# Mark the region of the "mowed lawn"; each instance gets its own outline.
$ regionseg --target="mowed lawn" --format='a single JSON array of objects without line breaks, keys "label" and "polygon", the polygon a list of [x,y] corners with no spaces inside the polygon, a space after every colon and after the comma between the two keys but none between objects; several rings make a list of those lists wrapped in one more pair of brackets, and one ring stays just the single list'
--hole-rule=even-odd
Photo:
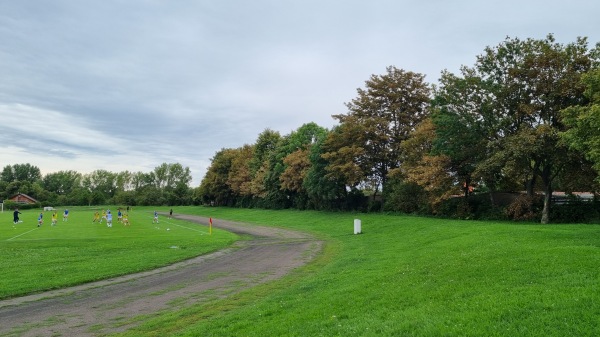
[{"label": "mowed lawn", "polygon": [[[175,207],[175,213],[197,214],[215,219],[212,237],[207,236],[207,227],[160,217],[160,225],[152,224],[152,208],[137,208],[130,212],[131,228],[115,223],[113,228],[91,223],[93,208],[73,209],[68,223],[59,222],[57,227],[50,227],[50,213],[46,211],[44,227],[36,228],[36,211],[26,211],[22,216],[24,223],[12,227],[12,212],[5,211],[0,229],[0,296],[5,297],[75,284],[155,267],[224,247],[240,238],[218,229],[219,218],[307,231],[326,242],[323,253],[312,263],[279,280],[255,287],[224,299],[217,299],[178,311],[168,311],[152,318],[130,318],[142,325],[119,335],[129,336],[600,336],[600,225],[550,225],[446,220],[395,215],[335,213],[304,211],[274,211],[200,207]],[[354,218],[362,219],[363,234],[353,235]]]},{"label": "mowed lawn", "polygon": [[[176,210],[215,218],[216,228],[219,218],[298,229],[312,233],[327,242],[324,252],[316,261],[281,280],[253,288],[229,298],[199,305],[177,312],[167,312],[122,335],[128,336],[600,336],[600,227],[596,225],[550,225],[465,221],[373,214],[358,214],[303,211],[273,211],[191,207]],[[353,235],[353,218],[361,218],[363,234]]]},{"label": "mowed lawn", "polygon": [[[136,208],[129,212],[130,227],[117,222],[117,208],[105,206],[113,213],[113,228],[108,228],[106,224],[92,223],[94,211],[102,211],[100,207],[85,207],[70,208],[68,221],[63,221],[63,208],[58,209],[58,222],[56,226],[51,226],[51,211],[44,212],[44,224],[37,228],[37,220],[40,210],[23,210],[20,216],[22,223],[13,224],[13,210],[6,210],[1,214],[0,231],[0,299],[68,286],[151,269],[220,249],[231,244],[239,239],[236,235],[215,229],[210,236],[207,227],[193,223],[169,219],[163,215],[159,215],[159,224],[153,224],[153,208]],[[168,208],[161,208],[158,212],[168,212]]]}]

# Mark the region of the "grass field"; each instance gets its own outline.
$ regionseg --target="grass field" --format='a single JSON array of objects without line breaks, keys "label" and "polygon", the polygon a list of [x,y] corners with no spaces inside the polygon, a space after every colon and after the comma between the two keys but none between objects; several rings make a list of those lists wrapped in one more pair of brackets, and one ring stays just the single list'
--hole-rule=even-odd
[{"label": "grass field", "polygon": [[[125,226],[117,222],[117,209],[113,206],[114,219],[112,228],[106,227],[106,221],[102,224],[92,223],[94,212],[101,208],[71,208],[68,222],[63,222],[62,209],[58,210],[58,222],[56,226],[51,226],[51,211],[44,212],[44,224],[38,228],[36,219],[41,210],[31,210],[23,211],[20,217],[23,222],[15,225],[12,221],[13,217],[12,211],[5,211],[2,215],[0,230],[0,269],[2,273],[0,280],[0,298],[5,298],[78,284],[151,269],[220,249],[233,243],[238,237],[228,232],[216,230],[209,236],[207,227],[191,223],[169,219],[165,216],[159,216],[159,224],[153,224],[153,210],[141,208],[129,212],[130,226]],[[169,209],[159,210],[165,212]]]},{"label": "grass field", "polygon": [[[166,314],[124,335],[130,336],[507,336],[600,336],[600,227],[587,225],[548,225],[460,221],[374,214],[325,213],[321,212],[244,210],[216,208],[191,208],[179,211],[235,220],[299,229],[313,233],[328,242],[324,254],[314,263],[280,281],[255,288],[229,299]],[[364,235],[353,235],[353,218],[361,218]]]},{"label": "grass field", "polygon": [[[193,207],[174,208],[176,213],[186,213],[296,229],[309,232],[326,241],[324,252],[317,260],[280,280],[253,288],[223,300],[217,300],[178,311],[166,312],[121,335],[127,336],[600,336],[600,227],[593,225],[550,225],[462,221],[376,214],[360,214],[290,211],[272,211]],[[133,270],[149,268],[129,265],[158,255],[163,256],[155,264],[164,264],[172,254],[187,253],[204,248],[185,241],[186,235],[176,238],[161,230],[153,230],[150,209],[137,211],[131,229],[138,223],[140,231],[133,235],[118,226],[119,236],[91,223],[91,212],[86,215],[87,222],[77,225],[93,227],[69,238],[41,236],[57,228],[47,228],[27,234],[40,235],[38,239],[10,239],[3,225],[0,249],[4,277],[6,253],[15,261],[10,270],[29,269],[29,263],[34,263],[48,275],[78,273],[81,280],[85,274],[95,274],[103,256],[122,257],[130,252],[129,246],[142,246],[133,253],[139,257],[118,263]],[[64,247],[97,247],[90,254],[76,258],[84,261],[58,260],[63,254]],[[353,235],[353,218],[362,219],[363,235]],[[221,244],[231,242],[236,238],[215,230],[222,237]],[[12,277],[12,281],[27,283],[27,278]],[[171,250],[171,244],[188,248]],[[72,268],[68,265],[77,262],[83,267]],[[55,271],[57,265],[70,270]],[[7,286],[3,276],[1,289]]]}]

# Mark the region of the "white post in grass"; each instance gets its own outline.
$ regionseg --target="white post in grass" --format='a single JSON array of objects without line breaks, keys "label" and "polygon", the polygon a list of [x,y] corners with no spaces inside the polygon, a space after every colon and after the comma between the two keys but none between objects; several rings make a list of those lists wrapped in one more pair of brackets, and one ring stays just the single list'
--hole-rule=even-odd
[{"label": "white post in grass", "polygon": [[354,219],[354,234],[361,234],[361,220],[359,219]]}]

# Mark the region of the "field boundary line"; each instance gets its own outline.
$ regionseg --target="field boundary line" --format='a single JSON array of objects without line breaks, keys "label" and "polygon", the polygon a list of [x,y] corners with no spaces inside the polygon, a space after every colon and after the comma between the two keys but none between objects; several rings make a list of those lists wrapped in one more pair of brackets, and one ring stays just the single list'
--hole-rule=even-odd
[{"label": "field boundary line", "polygon": [[[167,220],[166,222],[164,219],[162,223],[159,222],[158,224],[162,224],[166,223],[170,225],[176,226],[187,229],[193,231],[199,232],[201,235],[210,234],[208,233],[210,232],[197,229],[190,227],[183,226]],[[152,219],[153,219],[153,215],[150,215],[149,218]],[[155,223],[153,223],[153,225],[158,225]],[[161,214],[162,216],[162,213],[158,213]],[[167,219],[169,219],[168,217]]]},{"label": "field boundary line", "polygon": [[10,241],[21,236],[29,233],[37,229],[38,229],[40,228],[35,228],[31,230],[24,233],[22,233],[18,235],[8,239],[5,241]]}]

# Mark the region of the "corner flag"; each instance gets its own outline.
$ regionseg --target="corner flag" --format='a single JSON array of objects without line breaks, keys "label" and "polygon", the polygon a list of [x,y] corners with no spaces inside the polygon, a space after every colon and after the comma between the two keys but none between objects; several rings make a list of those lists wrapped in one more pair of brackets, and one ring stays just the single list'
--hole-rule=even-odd
[{"label": "corner flag", "polygon": [[209,218],[209,235],[212,235],[212,218]]}]

